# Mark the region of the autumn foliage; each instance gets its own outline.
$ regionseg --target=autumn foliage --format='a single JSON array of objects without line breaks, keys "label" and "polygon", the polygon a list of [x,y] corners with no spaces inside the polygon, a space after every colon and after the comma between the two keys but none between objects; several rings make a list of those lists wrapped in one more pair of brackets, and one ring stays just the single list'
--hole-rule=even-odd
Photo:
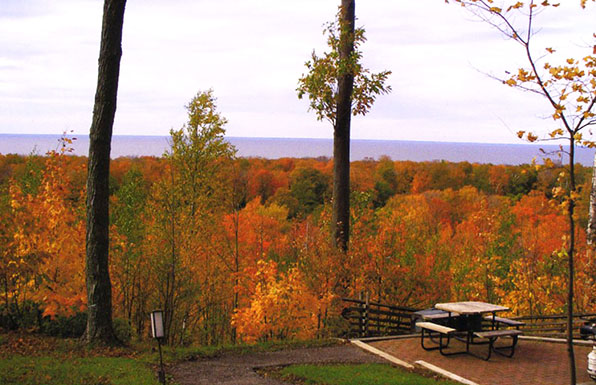
[{"label": "autumn foliage", "polygon": [[[554,189],[561,172],[527,165],[513,166],[439,162],[398,162],[385,158],[378,161],[352,162],[352,230],[350,253],[339,253],[330,245],[330,159],[238,159],[220,156],[200,159],[208,163],[192,185],[185,173],[187,160],[169,157],[123,158],[112,161],[112,235],[111,268],[115,316],[127,320],[140,337],[147,334],[147,312],[156,308],[169,309],[169,342],[213,344],[235,341],[255,341],[337,335],[342,304],[340,298],[368,291],[375,300],[420,308],[451,300],[483,300],[508,305],[515,314],[531,315],[560,313],[565,309],[565,254],[567,223]],[[84,188],[85,160],[59,151],[40,157],[0,156],[1,186],[0,254],[1,312],[14,314],[27,300],[36,303],[45,316],[68,315],[85,309],[84,280]],[[576,311],[595,311],[595,265],[584,249],[590,169],[578,166],[577,175],[581,188],[578,198]]]},{"label": "autumn foliage", "polygon": [[44,304],[44,315],[68,314],[84,309],[86,301],[83,264],[84,260],[85,229],[84,216],[84,190],[75,184],[75,177],[73,173],[84,171],[80,165],[73,165],[70,159],[62,152],[50,152],[45,159],[45,168],[42,173],[36,195],[26,191],[16,182],[9,187],[10,209],[6,214],[11,218],[12,237],[6,236],[10,249],[5,267],[6,303],[11,296],[16,303],[29,299]]}]

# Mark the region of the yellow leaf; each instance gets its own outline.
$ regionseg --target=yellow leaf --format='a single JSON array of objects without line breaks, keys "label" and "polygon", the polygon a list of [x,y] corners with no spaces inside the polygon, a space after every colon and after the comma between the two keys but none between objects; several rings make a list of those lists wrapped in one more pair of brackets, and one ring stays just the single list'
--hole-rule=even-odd
[{"label": "yellow leaf", "polygon": [[504,80],[504,84],[506,84],[513,87],[514,86],[518,85],[517,84],[516,80],[512,78],[509,79],[505,81]]},{"label": "yellow leaf", "polygon": [[558,136],[562,136],[563,134],[563,130],[559,128],[559,129],[554,130],[548,135],[552,138],[554,138]]},{"label": "yellow leaf", "polygon": [[519,1],[516,4],[512,5],[509,7],[508,7],[507,11],[510,11],[512,9],[518,9],[522,7],[523,7],[524,3]]}]

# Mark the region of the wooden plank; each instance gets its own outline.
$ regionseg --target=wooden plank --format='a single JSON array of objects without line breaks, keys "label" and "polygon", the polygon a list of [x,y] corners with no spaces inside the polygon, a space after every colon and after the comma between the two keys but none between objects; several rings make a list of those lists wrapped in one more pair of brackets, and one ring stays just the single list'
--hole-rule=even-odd
[{"label": "wooden plank", "polygon": [[394,311],[387,310],[383,310],[372,308],[371,308],[367,310],[372,314],[385,315],[395,317],[411,318],[411,313],[398,312]]},{"label": "wooden plank", "polygon": [[449,318],[452,316],[457,316],[457,314],[451,314],[447,312],[444,312],[440,313],[435,313],[426,315],[422,315],[422,318],[426,320],[430,320],[441,319]]},{"label": "wooden plank", "polygon": [[378,317],[370,316],[368,317],[369,321],[381,322],[392,323],[401,323],[399,320],[395,319],[393,320],[388,318],[384,318]]},{"label": "wooden plank", "polygon": [[476,332],[473,334],[481,338],[503,337],[504,336],[518,336],[523,334],[523,332],[519,330],[501,329],[503,330],[497,330],[481,332]]},{"label": "wooden plank", "polygon": [[494,312],[499,311],[506,311],[510,309],[503,306],[482,302],[472,301],[465,301],[463,302],[437,303],[435,306],[436,309],[443,310],[449,312],[463,314],[477,314]]},{"label": "wooden plank", "polygon": [[[532,327],[552,326],[566,326],[566,322],[543,322],[537,323],[533,322],[535,323],[525,323],[525,325],[524,326],[529,328]],[[582,323],[573,323],[574,326],[578,326],[582,325]]]},{"label": "wooden plank", "polygon": [[[527,324],[524,326],[524,330],[529,330],[546,329],[550,329],[554,330],[559,329],[566,329],[566,324]],[[577,325],[577,328],[579,328],[579,325]],[[574,328],[576,328],[575,325]]]},{"label": "wooden plank", "polygon": [[533,329],[523,329],[524,332],[529,333],[534,333],[532,334],[541,333],[556,334],[560,334],[565,333],[566,330],[563,328],[537,328]]},{"label": "wooden plank", "polygon": [[[526,320],[528,321],[533,320],[556,319],[566,319],[567,315],[562,314],[560,315],[552,315],[532,316],[528,316],[510,317],[510,318],[518,320]],[[596,313],[582,313],[578,314],[574,314],[573,317],[576,318],[596,318]],[[580,319],[575,321],[584,321]]]},{"label": "wooden plank", "polygon": [[448,334],[452,333],[456,331],[456,329],[440,325],[430,322],[417,322],[416,326],[421,328],[435,331],[444,334]]},{"label": "wooden plank", "polygon": [[[410,307],[402,306],[398,306],[386,304],[375,302],[370,301],[368,305],[374,306],[378,306],[387,307],[385,308],[400,310],[406,312],[414,312],[419,310],[421,309],[415,309]],[[366,301],[362,300],[347,298],[342,298],[342,301],[346,302],[362,304],[362,305],[366,304]]]},{"label": "wooden plank", "polygon": [[[521,336],[518,338],[525,340],[556,343],[563,344],[567,344],[567,338],[554,338],[550,337],[532,336]],[[574,345],[589,346],[594,346],[594,341],[588,341],[574,338],[573,343]]]},{"label": "wooden plank", "polygon": [[527,325],[523,322],[514,320],[502,317],[494,316],[494,317],[491,315],[483,318],[487,319],[485,320],[493,321],[493,320],[497,322],[506,324],[510,326],[520,326]]}]

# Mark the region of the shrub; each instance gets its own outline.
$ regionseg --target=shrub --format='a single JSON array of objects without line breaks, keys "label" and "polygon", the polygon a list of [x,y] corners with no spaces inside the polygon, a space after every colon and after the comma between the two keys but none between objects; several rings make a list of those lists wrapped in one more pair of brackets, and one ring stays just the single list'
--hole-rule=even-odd
[{"label": "shrub", "polygon": [[127,345],[130,343],[132,336],[132,328],[128,321],[120,318],[115,318],[113,324],[114,332],[119,341]]},{"label": "shrub", "polygon": [[41,333],[51,336],[65,338],[78,338],[82,336],[86,328],[87,316],[86,312],[79,312],[71,316],[64,316],[60,315],[56,316],[52,319],[51,317],[44,317],[41,324]]},{"label": "shrub", "polygon": [[26,301],[18,306],[13,303],[8,306],[4,304],[0,305],[0,328],[7,330],[28,329],[38,327],[41,321],[41,316],[42,312],[37,303],[30,301]]}]

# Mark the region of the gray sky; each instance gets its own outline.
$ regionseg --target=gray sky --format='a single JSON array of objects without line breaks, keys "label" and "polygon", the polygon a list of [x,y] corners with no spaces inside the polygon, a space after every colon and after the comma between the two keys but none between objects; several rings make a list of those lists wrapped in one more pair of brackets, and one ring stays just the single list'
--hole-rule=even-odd
[{"label": "gray sky", "polygon": [[[313,49],[321,54],[326,47],[321,25],[334,18],[340,0],[128,0],[125,17],[118,106],[114,135],[168,135],[171,128],[179,128],[186,120],[185,104],[200,90],[213,89],[218,101],[218,109],[229,121],[226,133],[230,136],[331,138],[333,130],[328,122],[317,122],[306,101],[297,99],[295,88]],[[369,115],[353,119],[352,138],[471,142],[520,143],[515,134],[519,130],[542,132],[555,127],[545,101],[537,96],[517,91],[489,78],[484,73],[499,75],[525,64],[521,46],[504,39],[488,25],[477,21],[469,12],[454,4],[445,4],[443,0],[356,0],[357,24],[365,27],[368,40],[363,47],[365,65],[374,72],[386,69],[394,71],[389,80],[394,92],[380,97]],[[39,133],[58,134],[71,130],[78,134],[86,134],[90,125],[96,81],[103,0],[0,0],[0,133]],[[592,45],[596,5],[591,4],[582,12],[578,0],[562,0],[561,8],[541,14],[537,21],[542,28],[535,38],[536,53],[552,46],[568,56],[582,57]]]}]

